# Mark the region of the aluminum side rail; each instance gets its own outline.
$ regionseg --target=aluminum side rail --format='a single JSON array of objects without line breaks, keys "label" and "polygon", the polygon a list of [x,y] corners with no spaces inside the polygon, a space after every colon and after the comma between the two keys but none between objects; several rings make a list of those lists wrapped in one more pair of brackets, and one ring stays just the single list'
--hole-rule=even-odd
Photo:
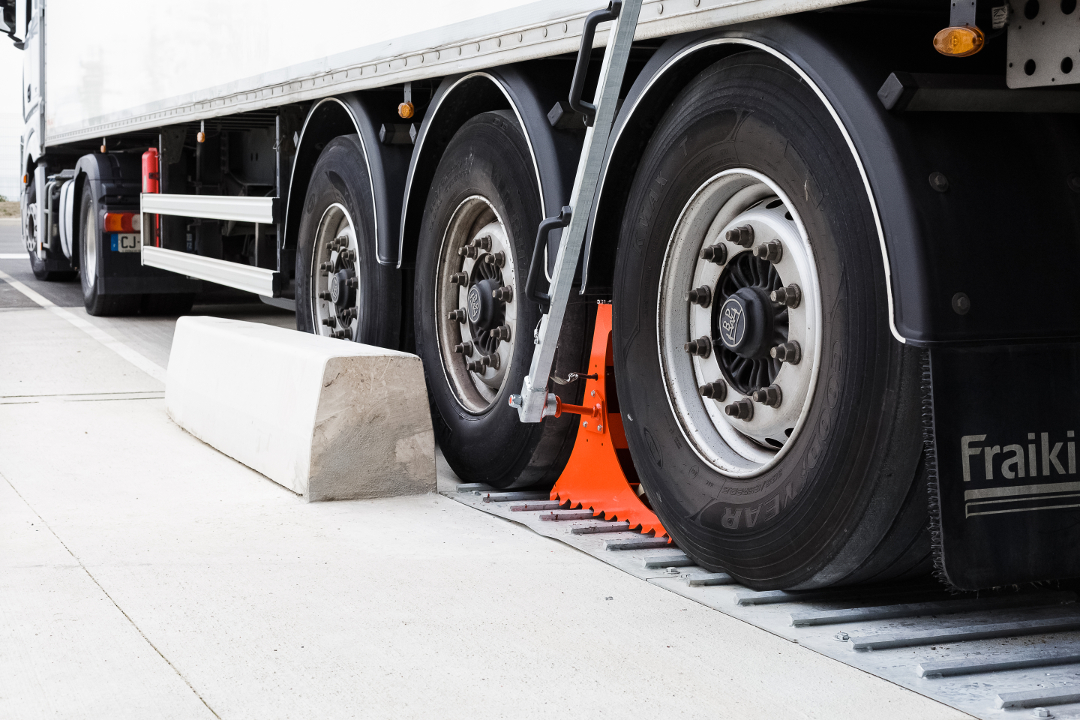
[{"label": "aluminum side rail", "polygon": [[[524,378],[521,396],[511,396],[510,403],[517,408],[521,422],[536,423],[555,412],[554,403],[548,400],[548,384],[554,357],[588,224],[590,211],[593,206],[602,166],[608,151],[609,139],[629,54],[643,0],[624,0],[609,32],[609,42],[605,51],[595,99],[595,121],[587,130],[570,200],[571,216],[569,224],[563,232],[549,289],[550,309],[543,317],[535,335],[535,345],[529,374]],[[592,49],[583,45],[580,52],[587,55]]]},{"label": "aluminum side rail", "polygon": [[[281,205],[278,198],[198,195],[179,195],[144,193],[140,195],[140,210],[143,229],[151,227],[144,216],[149,214],[254,223],[257,237],[260,223],[271,225],[280,221]],[[143,245],[140,257],[144,266],[153,267],[269,297],[280,297],[285,277],[276,271],[173,250]]]}]

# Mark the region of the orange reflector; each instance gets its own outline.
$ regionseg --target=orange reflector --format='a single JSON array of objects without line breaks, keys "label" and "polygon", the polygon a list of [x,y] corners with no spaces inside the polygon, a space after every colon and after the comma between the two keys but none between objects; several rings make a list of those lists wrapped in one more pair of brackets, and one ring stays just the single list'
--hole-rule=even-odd
[{"label": "orange reflector", "polygon": [[104,219],[104,232],[127,233],[140,232],[141,228],[141,220],[138,215],[131,213],[106,213]]},{"label": "orange reflector", "polygon": [[934,47],[941,54],[952,57],[967,57],[975,54],[982,50],[985,44],[985,35],[979,28],[968,26],[951,27],[941,30],[934,38]]},{"label": "orange reflector", "polygon": [[409,119],[415,116],[415,106],[411,101],[399,104],[398,111],[399,116],[404,119]]},{"label": "orange reflector", "polygon": [[29,184],[29,175],[24,173],[23,178],[23,183],[24,185]]}]

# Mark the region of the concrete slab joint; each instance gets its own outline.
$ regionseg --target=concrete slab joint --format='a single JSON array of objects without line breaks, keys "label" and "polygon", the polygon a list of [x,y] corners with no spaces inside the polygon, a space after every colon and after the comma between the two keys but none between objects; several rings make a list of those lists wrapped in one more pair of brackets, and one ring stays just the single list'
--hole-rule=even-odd
[{"label": "concrete slab joint", "polygon": [[170,356],[166,388],[166,405],[169,416],[182,428],[220,451],[312,501],[374,498],[435,492],[436,486],[434,442],[421,361],[414,355],[252,323],[208,317],[183,317],[178,320]]}]

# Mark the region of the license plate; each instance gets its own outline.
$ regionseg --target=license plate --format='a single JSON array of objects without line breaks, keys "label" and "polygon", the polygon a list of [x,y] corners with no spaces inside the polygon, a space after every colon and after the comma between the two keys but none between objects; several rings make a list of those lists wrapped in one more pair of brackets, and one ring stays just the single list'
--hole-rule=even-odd
[{"label": "license plate", "polygon": [[115,252],[139,252],[141,249],[141,233],[111,233],[111,249]]}]

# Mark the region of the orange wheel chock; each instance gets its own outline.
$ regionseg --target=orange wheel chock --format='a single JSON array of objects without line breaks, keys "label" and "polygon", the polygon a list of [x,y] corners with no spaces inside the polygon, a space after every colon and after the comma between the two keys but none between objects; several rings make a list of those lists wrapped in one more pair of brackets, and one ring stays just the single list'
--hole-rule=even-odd
[{"label": "orange wheel chock", "polygon": [[[628,477],[627,472],[633,472],[616,397],[608,398],[608,389],[614,394],[613,360],[611,334],[612,309],[610,304],[598,304],[590,357],[589,376],[586,382],[584,406],[557,403],[555,415],[575,414],[581,417],[575,444],[570,459],[551,492],[551,499],[570,504],[571,508],[589,508],[595,516],[629,523],[631,528],[660,537],[667,535],[658,518],[644,503],[638,493],[637,476]],[[625,457],[626,471],[619,455]]]}]

